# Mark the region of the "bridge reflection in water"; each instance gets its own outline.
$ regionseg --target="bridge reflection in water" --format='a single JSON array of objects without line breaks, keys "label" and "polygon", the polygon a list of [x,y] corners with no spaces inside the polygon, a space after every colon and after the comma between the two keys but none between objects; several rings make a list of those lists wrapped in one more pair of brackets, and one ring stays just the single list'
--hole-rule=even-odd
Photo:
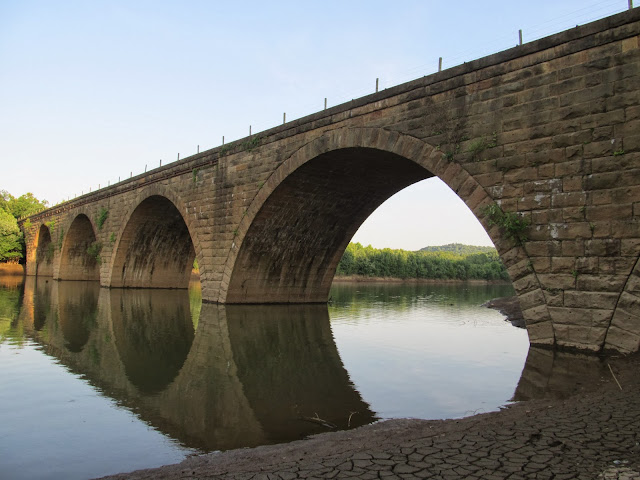
[{"label": "bridge reflection in water", "polygon": [[[114,400],[134,412],[140,419],[186,446],[204,451],[221,450],[293,440],[324,431],[331,425],[341,429],[352,428],[375,421],[375,414],[354,388],[339,356],[332,334],[327,306],[323,305],[264,306],[200,304],[197,290],[103,289],[95,282],[55,281],[45,278],[26,277],[18,321],[24,333],[42,346],[44,351]],[[517,401],[539,398],[563,398],[588,387],[608,375],[605,362],[593,356],[531,348],[513,399]]]},{"label": "bridge reflection in water", "polygon": [[341,361],[332,335],[327,305],[263,306],[229,306],[202,303],[198,317],[192,317],[189,294],[186,290],[104,289],[96,282],[54,281],[50,279],[26,277],[20,320],[30,337],[42,345],[45,351],[113,399],[135,412],[141,419],[189,447],[210,451],[289,441],[327,430],[329,425],[342,429],[358,427],[376,420],[373,412],[352,385]]}]

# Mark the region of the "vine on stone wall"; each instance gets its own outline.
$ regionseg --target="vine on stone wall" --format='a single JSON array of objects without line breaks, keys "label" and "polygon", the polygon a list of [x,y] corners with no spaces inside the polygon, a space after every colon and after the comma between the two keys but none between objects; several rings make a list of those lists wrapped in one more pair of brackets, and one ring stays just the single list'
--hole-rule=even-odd
[{"label": "vine on stone wall", "polygon": [[496,225],[503,229],[507,238],[513,239],[519,246],[525,243],[528,238],[527,231],[530,225],[530,220],[514,212],[505,212],[495,203],[493,203],[484,207],[482,213],[487,216],[489,225]]},{"label": "vine on stone wall", "polygon": [[99,231],[100,230],[102,229],[104,224],[107,219],[108,215],[108,210],[103,207],[101,207],[99,211],[96,219],[96,223],[98,227]]},{"label": "vine on stone wall", "polygon": [[98,264],[101,264],[101,259],[100,254],[102,249],[102,245],[100,242],[96,241],[90,244],[87,248],[87,254],[93,258],[95,259]]}]

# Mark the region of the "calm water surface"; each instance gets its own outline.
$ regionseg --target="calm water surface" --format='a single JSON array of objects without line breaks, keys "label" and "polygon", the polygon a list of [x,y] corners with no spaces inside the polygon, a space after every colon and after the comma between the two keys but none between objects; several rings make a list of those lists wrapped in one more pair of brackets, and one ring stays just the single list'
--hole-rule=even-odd
[{"label": "calm water surface", "polygon": [[0,476],[4,479],[86,478],[179,462],[189,454],[294,440],[333,428],[352,428],[381,419],[401,417],[454,418],[499,408],[517,397],[525,398],[538,387],[520,379],[529,348],[526,331],[510,326],[499,313],[480,306],[484,301],[513,293],[510,286],[440,285],[334,284],[330,306],[225,306],[200,303],[199,283],[187,291],[103,289],[96,282],[59,282],[44,278],[0,277]]}]

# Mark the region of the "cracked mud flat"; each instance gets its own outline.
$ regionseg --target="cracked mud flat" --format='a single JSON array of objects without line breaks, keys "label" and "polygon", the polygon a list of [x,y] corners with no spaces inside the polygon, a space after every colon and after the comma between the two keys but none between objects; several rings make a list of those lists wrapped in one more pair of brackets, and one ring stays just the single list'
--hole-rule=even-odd
[{"label": "cracked mud flat", "polygon": [[160,479],[217,478],[226,479],[373,478],[496,479],[640,479],[640,355],[607,359],[623,391],[610,373],[587,385],[583,385],[569,397],[562,400],[545,399],[522,402],[498,412],[483,414],[457,420],[431,421],[405,419],[385,421],[348,431],[322,434],[291,443],[208,454],[189,458],[179,464],[107,477],[113,479]]}]

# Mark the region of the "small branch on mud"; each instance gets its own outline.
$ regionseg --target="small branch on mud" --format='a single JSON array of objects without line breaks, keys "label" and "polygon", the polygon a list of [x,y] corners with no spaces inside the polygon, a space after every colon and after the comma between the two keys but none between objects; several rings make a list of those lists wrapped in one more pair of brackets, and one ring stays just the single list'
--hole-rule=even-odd
[{"label": "small branch on mud", "polygon": [[316,423],[330,429],[337,429],[338,427],[330,422],[327,421],[320,418],[319,417],[317,413],[315,413],[315,417],[304,417],[306,416],[301,417],[303,420],[311,422]]},{"label": "small branch on mud", "polygon": [[355,414],[360,413],[356,411],[351,411],[348,420],[348,426],[350,429],[350,424],[352,416]]},{"label": "small branch on mud", "polygon": [[624,389],[622,387],[615,375],[609,363],[607,363],[607,364],[612,375],[617,384],[621,391]]}]

